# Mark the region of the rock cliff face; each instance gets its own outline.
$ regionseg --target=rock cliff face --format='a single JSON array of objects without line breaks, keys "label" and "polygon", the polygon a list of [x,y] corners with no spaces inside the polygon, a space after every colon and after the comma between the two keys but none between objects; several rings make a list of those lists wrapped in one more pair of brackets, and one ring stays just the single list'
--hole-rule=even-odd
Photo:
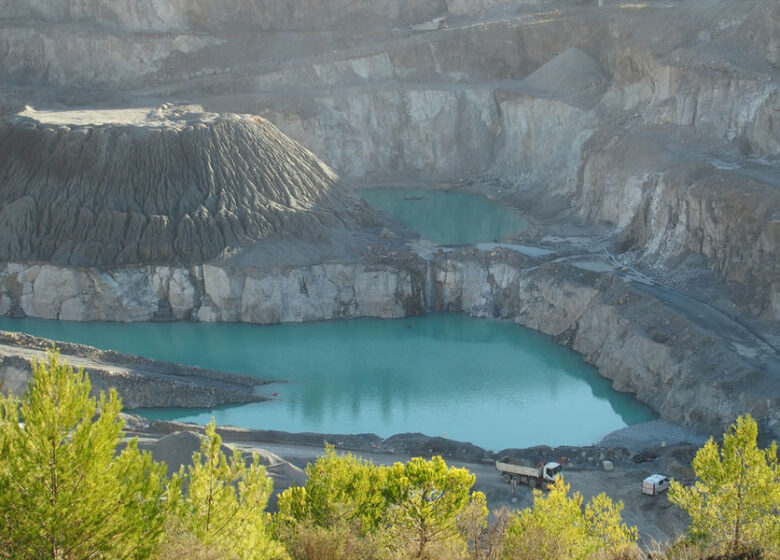
[{"label": "rock cliff face", "polygon": [[[737,323],[709,307],[665,288],[590,270],[588,264],[561,264],[553,261],[538,265],[505,250],[494,250],[486,254],[478,252],[454,257],[445,253],[437,256],[435,266],[436,308],[453,311],[460,310],[475,316],[506,318],[549,334],[579,352],[620,390],[635,393],[638,399],[652,406],[663,418],[700,429],[717,431],[742,411],[749,411],[760,418],[771,418],[777,427],[778,416],[772,411],[780,402],[780,398],[772,380],[780,368],[776,350],[765,345]],[[719,332],[714,326],[720,323],[728,326]]]},{"label": "rock cliff face", "polygon": [[443,0],[420,2],[409,0],[351,0],[347,1],[321,0],[310,0],[302,2],[266,2],[259,0],[231,0],[216,2],[209,0],[150,0],[142,2],[131,0],[69,0],[53,3],[42,0],[1,0],[0,10],[6,18],[29,20],[34,19],[58,22],[82,22],[125,29],[148,31],[170,31],[214,29],[273,30],[298,29],[347,29],[355,25],[396,25],[429,19],[442,12],[445,5]]},{"label": "rock cliff face", "polygon": [[[38,260],[84,266],[141,263],[203,262],[227,250],[270,237],[290,237],[301,240],[315,238],[328,228],[357,227],[359,214],[358,204],[337,190],[335,175],[328,167],[261,117],[199,114],[170,110],[156,110],[129,124],[80,124],[77,115],[58,113],[53,123],[35,112],[7,118],[0,126],[0,157],[4,163],[0,175],[0,260]],[[127,117],[120,112],[98,115],[108,119]]]},{"label": "rock cliff face", "polygon": [[3,62],[0,74],[5,82],[18,83],[25,85],[56,84],[75,90],[80,83],[89,83],[98,88],[119,84],[126,85],[132,78],[164,72],[166,59],[176,53],[184,54],[197,52],[221,43],[219,39],[199,36],[195,34],[126,36],[103,34],[79,34],[74,37],[74,27],[70,25],[46,26],[31,26],[21,23],[2,28],[0,39],[0,51]]},{"label": "rock cliff face", "polygon": [[346,264],[324,264],[298,268],[285,268],[266,271],[245,268],[227,269],[212,265],[203,265],[186,268],[163,266],[143,266],[105,271],[49,265],[2,265],[0,296],[0,313],[65,320],[145,321],[159,319],[267,323],[326,320],[366,316],[401,317],[422,311],[421,279],[390,265]]},{"label": "rock cliff face", "polygon": [[[510,169],[556,178],[564,184],[572,183],[579,163],[581,146],[590,135],[595,119],[591,112],[555,99],[535,97],[522,87],[498,91],[460,86],[422,89],[411,87],[373,89],[350,92],[325,93],[313,100],[312,117],[285,114],[285,108],[267,104],[263,114],[283,127],[287,134],[304,140],[314,151],[335,164],[345,176],[382,180],[422,179],[457,180],[492,170],[500,174]],[[332,131],[350,130],[363,141],[357,142]],[[367,118],[367,115],[381,115],[381,118]],[[572,135],[572,126],[579,130]]]},{"label": "rock cliff face", "polygon": [[[736,165],[705,154],[691,154],[696,148],[680,143],[668,143],[662,148],[664,128],[649,137],[628,134],[612,141],[586,161],[579,196],[582,201],[581,211],[588,219],[608,221],[615,225],[623,237],[622,246],[640,251],[646,261],[657,263],[675,263],[690,255],[698,255],[719,276],[739,287],[733,297],[755,315],[774,322],[780,319],[777,306],[780,290],[777,280],[780,266],[780,195],[774,166],[756,161]],[[631,168],[615,169],[613,162],[620,159],[635,162]]]},{"label": "rock cliff face", "polygon": [[351,59],[333,57],[308,64],[301,62],[259,75],[254,82],[259,95],[241,98],[210,98],[206,104],[218,108],[239,102],[248,111],[259,112],[328,161],[344,176],[380,179],[423,178],[458,180],[487,172],[501,174],[513,170],[527,172],[557,182],[569,183],[576,177],[580,150],[597,123],[592,107],[607,80],[594,58],[580,49],[561,47],[561,52],[547,52],[544,58],[525,42],[524,27],[503,21],[482,25],[466,26],[440,34],[393,40]]},{"label": "rock cliff face", "polygon": [[0,276],[0,312],[73,320],[116,320],[135,321],[162,318],[268,323],[352,318],[368,316],[395,318],[430,310],[460,311],[479,317],[509,319],[551,335],[581,353],[622,391],[631,392],[658,411],[663,418],[702,430],[720,430],[745,410],[777,424],[780,399],[771,382],[780,365],[775,351],[731,319],[705,305],[663,288],[589,269],[593,266],[562,263],[553,256],[530,258],[510,249],[497,248],[490,250],[465,249],[457,252],[438,252],[427,261],[407,256],[376,264],[339,264],[272,270],[228,269],[207,265],[188,268],[140,267],[102,272],[53,266],[5,265]]}]

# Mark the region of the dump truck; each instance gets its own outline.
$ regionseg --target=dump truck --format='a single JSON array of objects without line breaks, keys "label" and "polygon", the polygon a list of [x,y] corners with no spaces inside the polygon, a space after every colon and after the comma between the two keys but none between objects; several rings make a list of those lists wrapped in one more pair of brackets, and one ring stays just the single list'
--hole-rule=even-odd
[{"label": "dump truck", "polygon": [[516,484],[520,483],[527,484],[532,487],[541,487],[547,484],[553,483],[559,475],[561,470],[561,465],[556,462],[548,462],[535,464],[525,460],[505,457],[496,462],[496,467],[505,481]]}]

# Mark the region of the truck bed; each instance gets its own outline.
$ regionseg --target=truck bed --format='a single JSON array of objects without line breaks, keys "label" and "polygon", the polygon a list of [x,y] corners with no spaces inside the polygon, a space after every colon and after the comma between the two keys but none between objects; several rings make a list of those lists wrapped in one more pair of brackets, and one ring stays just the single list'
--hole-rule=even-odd
[{"label": "truck bed", "polygon": [[527,476],[538,476],[540,469],[534,463],[525,460],[504,458],[496,462],[496,467],[499,471]]}]

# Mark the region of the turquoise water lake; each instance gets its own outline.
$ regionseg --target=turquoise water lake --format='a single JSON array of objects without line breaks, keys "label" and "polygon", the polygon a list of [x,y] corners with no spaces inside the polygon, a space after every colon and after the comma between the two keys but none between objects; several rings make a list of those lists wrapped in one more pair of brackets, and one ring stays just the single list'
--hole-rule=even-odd
[{"label": "turquoise water lake", "polygon": [[482,196],[468,193],[413,189],[376,188],[360,190],[360,194],[370,205],[394,218],[399,222],[437,244],[471,244],[483,242],[502,241],[507,236],[514,236],[528,227],[528,223],[519,212]]},{"label": "turquoise water lake", "polygon": [[218,424],[229,424],[251,428],[332,433],[375,433],[384,437],[397,433],[416,432],[470,442],[492,450],[541,444],[591,444],[612,430],[657,418],[653,412],[628,395],[619,393],[577,354],[554,343],[549,337],[511,323],[476,319],[458,314],[433,314],[399,320],[365,319],[265,326],[242,324],[168,323],[92,323],[0,318],[0,328],[65,341],[82,343],[158,359],[288,381],[258,388],[261,394],[279,393],[273,401],[208,410],[162,409],[136,411],[143,416],[206,423],[214,415]]}]

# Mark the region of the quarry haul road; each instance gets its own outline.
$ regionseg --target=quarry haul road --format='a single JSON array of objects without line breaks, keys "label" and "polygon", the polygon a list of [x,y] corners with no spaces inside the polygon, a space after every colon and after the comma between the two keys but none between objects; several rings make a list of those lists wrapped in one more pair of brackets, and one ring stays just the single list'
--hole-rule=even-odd
[{"label": "quarry haul road", "polygon": [[[662,542],[673,538],[685,529],[684,519],[679,509],[669,503],[665,495],[652,497],[641,494],[640,489],[641,481],[647,476],[654,473],[653,464],[617,466],[610,472],[599,469],[564,468],[563,475],[566,481],[571,484],[571,492],[581,492],[585,501],[605,491],[613,500],[620,500],[624,502],[623,519],[628,526],[638,526],[642,545],[649,546],[655,541]],[[512,511],[533,506],[533,494],[529,487],[521,485],[515,488],[516,503],[512,501],[511,485],[504,482],[493,464],[447,460],[448,465],[464,468],[477,476],[474,490],[482,492],[486,495],[490,511],[495,512],[505,507]],[[258,443],[257,447],[273,452],[299,467],[303,468],[322,454],[322,450],[317,447]],[[409,455],[353,452],[358,455],[377,464],[390,465],[398,461],[404,462],[410,459]]]}]

